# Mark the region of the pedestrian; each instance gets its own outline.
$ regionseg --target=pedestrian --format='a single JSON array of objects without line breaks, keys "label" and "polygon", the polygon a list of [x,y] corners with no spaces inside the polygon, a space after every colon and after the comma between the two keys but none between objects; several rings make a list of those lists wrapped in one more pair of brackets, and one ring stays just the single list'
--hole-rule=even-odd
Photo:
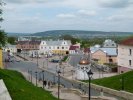
[{"label": "pedestrian", "polygon": [[103,89],[101,87],[100,94],[102,97],[103,95]]},{"label": "pedestrian", "polygon": [[45,85],[45,88],[47,83],[45,79],[43,82],[44,87]]},{"label": "pedestrian", "polygon": [[48,90],[50,87],[50,81],[48,81]]}]

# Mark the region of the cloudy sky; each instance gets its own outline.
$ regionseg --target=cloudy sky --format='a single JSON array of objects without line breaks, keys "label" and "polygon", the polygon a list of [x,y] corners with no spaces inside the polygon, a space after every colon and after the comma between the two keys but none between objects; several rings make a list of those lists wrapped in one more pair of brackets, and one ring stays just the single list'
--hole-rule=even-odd
[{"label": "cloudy sky", "polygon": [[28,33],[26,32],[31,33],[44,31],[51,30],[81,30],[112,31],[128,31],[133,32],[133,0],[4,0],[6,4],[3,8],[4,12],[3,16],[4,18],[4,22],[2,22],[2,28],[7,32],[19,32],[24,33],[22,32]]}]

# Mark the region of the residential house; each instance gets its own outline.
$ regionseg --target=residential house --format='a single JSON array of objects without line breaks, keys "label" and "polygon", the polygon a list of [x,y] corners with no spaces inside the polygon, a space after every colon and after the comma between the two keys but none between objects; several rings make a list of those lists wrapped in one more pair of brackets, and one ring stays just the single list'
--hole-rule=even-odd
[{"label": "residential house", "polygon": [[103,48],[116,48],[117,46],[117,44],[113,41],[109,39],[108,39],[106,40],[105,40],[103,44]]},{"label": "residential house", "polygon": [[126,72],[132,70],[133,70],[133,38],[129,38],[122,41],[122,42],[118,44],[118,64],[119,68],[118,66],[118,72],[121,73]]},{"label": "residential house", "polygon": [[16,48],[17,46],[17,52],[20,53],[29,54],[31,56],[35,56],[39,54],[40,54],[39,49],[40,49],[40,45],[41,41],[18,41]]},{"label": "residential house", "polygon": [[91,54],[91,59],[99,63],[99,64],[110,63],[117,63],[117,49],[115,48],[100,48],[92,47],[90,48]]},{"label": "residential house", "polygon": [[13,53],[17,53],[17,50],[16,45],[7,44],[4,48],[3,46],[3,52],[9,52],[13,54]]},{"label": "residential house", "polygon": [[77,51],[79,48],[79,46],[77,46],[71,45],[69,49],[69,54],[74,54],[79,53]]},{"label": "residential house", "polygon": [[28,53],[33,56],[33,55],[42,54],[49,54],[47,55],[56,54],[67,54],[69,53],[69,49],[71,44],[71,42],[67,40],[50,40],[48,41],[18,41],[17,46],[17,51],[20,52],[24,52]]},{"label": "residential house", "polygon": [[84,48],[84,50],[83,51],[85,55],[89,55],[90,53],[90,48]]},{"label": "residential house", "polygon": [[68,54],[69,53],[69,49],[71,45],[71,41],[67,40],[50,40],[48,41],[41,41],[40,48],[40,52],[46,54]]}]

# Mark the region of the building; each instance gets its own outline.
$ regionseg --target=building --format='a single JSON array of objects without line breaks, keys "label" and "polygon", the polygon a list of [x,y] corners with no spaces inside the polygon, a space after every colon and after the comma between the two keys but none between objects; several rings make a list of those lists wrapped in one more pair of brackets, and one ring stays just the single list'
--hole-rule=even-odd
[{"label": "building", "polygon": [[84,48],[84,50],[83,51],[85,55],[89,55],[90,53],[90,48]]},{"label": "building", "polygon": [[35,57],[33,56],[38,56],[39,53],[40,55],[39,48],[40,50],[40,45],[41,41],[18,41],[16,48],[17,46],[17,53],[21,53],[28,54],[30,56]]},{"label": "building", "polygon": [[109,63],[115,63],[116,65],[117,61],[117,49],[115,48],[98,48],[92,47],[90,48],[91,54],[91,59],[92,59],[100,64]]},{"label": "building", "polygon": [[39,48],[41,53],[48,54],[68,54],[69,53],[69,49],[71,45],[71,41],[67,40],[51,40],[47,41],[41,41],[40,48]]},{"label": "building", "polygon": [[48,41],[18,41],[17,46],[17,52],[24,52],[28,53],[33,56],[33,55],[37,56],[35,55],[42,54],[46,54],[50,55],[55,54],[67,54],[69,53],[69,49],[71,44],[71,42],[67,40],[60,40],[52,41],[54,40],[50,40]]},{"label": "building", "polygon": [[16,45],[7,44],[4,48],[3,46],[3,52],[9,52],[13,54],[18,52],[17,51]]},{"label": "building", "polygon": [[106,40],[105,40],[103,44],[103,48],[116,48],[117,46],[117,44],[113,41],[109,39],[108,39]]},{"label": "building", "polygon": [[69,54],[74,54],[78,53],[79,46],[77,46],[71,45],[69,49]]},{"label": "building", "polygon": [[119,68],[118,66],[118,72],[121,73],[126,72],[132,70],[133,70],[133,38],[129,38],[127,39],[126,39],[119,44],[118,45],[118,64]]}]

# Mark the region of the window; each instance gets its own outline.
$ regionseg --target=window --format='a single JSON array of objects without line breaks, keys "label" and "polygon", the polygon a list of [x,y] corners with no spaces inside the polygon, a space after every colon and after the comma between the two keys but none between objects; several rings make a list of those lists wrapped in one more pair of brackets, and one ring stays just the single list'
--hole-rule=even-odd
[{"label": "window", "polygon": [[133,50],[129,49],[129,55],[132,55],[132,51]]},{"label": "window", "polygon": [[64,43],[65,45],[65,42]]},{"label": "window", "polygon": [[48,48],[51,49],[51,47]]},{"label": "window", "polygon": [[132,63],[130,59],[129,62],[130,67]]},{"label": "window", "polygon": [[109,63],[113,63],[113,59],[109,59]]},{"label": "window", "polygon": [[43,49],[43,47],[40,48]]},{"label": "window", "polygon": [[64,47],[61,48],[64,49]]},{"label": "window", "polygon": [[56,48],[59,49],[59,47]]}]

